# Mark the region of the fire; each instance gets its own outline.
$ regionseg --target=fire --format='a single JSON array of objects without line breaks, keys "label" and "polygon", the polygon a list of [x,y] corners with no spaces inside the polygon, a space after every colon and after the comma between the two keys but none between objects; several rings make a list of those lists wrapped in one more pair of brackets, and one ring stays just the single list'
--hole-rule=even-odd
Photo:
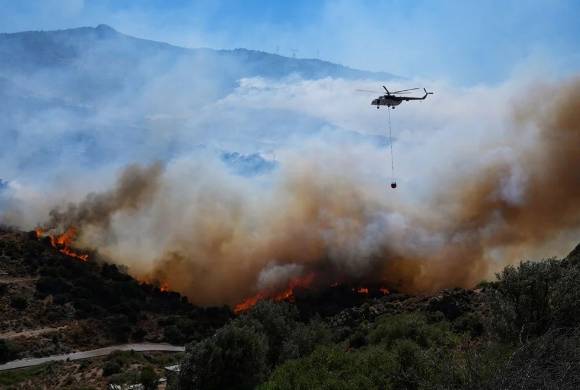
[{"label": "fire", "polygon": [[154,278],[149,275],[141,276],[142,275],[137,275],[133,277],[138,281],[140,285],[147,285],[152,286],[158,288],[160,292],[170,292],[171,288],[167,280],[161,280],[157,278]]},{"label": "fire", "polygon": [[[247,298],[234,307],[234,314],[240,314],[250,309],[260,301],[266,299],[270,299],[278,302],[282,301],[291,302],[295,302],[294,290],[298,287],[306,288],[311,286],[315,276],[313,273],[303,277],[290,280],[287,288],[280,292],[275,293],[262,291],[253,296]],[[386,288],[382,286],[378,287],[375,284],[374,286],[364,287],[355,287],[351,288],[351,292],[364,296],[377,297],[377,295],[387,295],[391,292]],[[337,288],[344,285],[339,282],[335,282],[329,285],[332,288]]]},{"label": "fire", "polygon": [[285,301],[292,302],[294,301],[294,289],[298,287],[309,287],[314,279],[314,274],[312,273],[303,277],[295,278],[290,280],[286,289],[281,292],[275,293],[260,292],[255,295],[245,299],[245,300],[238,304],[234,308],[234,314],[240,314],[250,309],[260,301],[266,299],[271,299],[277,302]]},{"label": "fire", "polygon": [[234,309],[234,313],[236,314],[240,314],[250,309],[254,306],[261,300],[265,299],[268,297],[263,293],[259,293],[254,296],[247,298],[243,301],[235,306]]},{"label": "fire", "polygon": [[[77,259],[81,261],[88,261],[88,254],[81,254],[77,253],[70,248],[70,246],[75,240],[77,236],[77,229],[73,227],[69,227],[64,233],[59,235],[55,235],[49,234],[48,236],[50,240],[51,245],[62,253],[66,255]],[[46,234],[44,230],[40,228],[36,228],[35,231],[37,238],[43,238]]]}]

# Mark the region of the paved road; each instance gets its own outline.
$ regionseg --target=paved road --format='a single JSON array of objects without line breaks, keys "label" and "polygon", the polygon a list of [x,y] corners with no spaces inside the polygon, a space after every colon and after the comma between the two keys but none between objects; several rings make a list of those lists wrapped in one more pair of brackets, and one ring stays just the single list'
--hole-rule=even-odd
[{"label": "paved road", "polygon": [[166,344],[139,343],[141,344],[126,344],[113,346],[92,350],[59,355],[55,355],[38,358],[31,358],[16,360],[0,365],[0,371],[20,368],[34,366],[54,361],[78,360],[108,355],[115,351],[131,351],[131,350],[139,352],[155,351],[176,352],[183,352],[186,347]]}]

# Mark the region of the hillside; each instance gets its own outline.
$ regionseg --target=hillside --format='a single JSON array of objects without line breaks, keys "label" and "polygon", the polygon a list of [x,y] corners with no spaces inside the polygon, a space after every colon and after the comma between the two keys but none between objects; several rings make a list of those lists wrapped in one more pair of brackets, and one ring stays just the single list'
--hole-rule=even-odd
[{"label": "hillside", "polygon": [[164,291],[160,287],[135,280],[118,267],[100,260],[97,254],[91,254],[91,261],[83,261],[62,253],[52,246],[48,237],[39,240],[34,232],[27,233],[1,228],[0,233],[0,304],[2,315],[0,322],[0,337],[3,341],[0,362],[26,357],[33,357],[64,353],[127,342],[167,342],[179,345],[210,334],[231,316],[231,311],[223,308],[200,308],[192,305],[176,292]]},{"label": "hillside", "polygon": [[[443,291],[433,296],[409,296],[393,293],[381,297],[369,298],[363,303],[329,316],[304,316],[303,302],[287,303],[262,302],[218,330],[212,337],[191,345],[182,364],[179,388],[204,389],[224,388],[235,389],[308,389],[312,388],[371,389],[577,389],[580,382],[580,301],[577,288],[580,275],[580,245],[565,258],[560,260],[550,259],[505,267],[495,282],[483,283],[475,290],[458,289]],[[244,356],[244,359],[229,359],[230,356]]]},{"label": "hillside", "polygon": [[[430,296],[418,296],[338,285],[321,290],[295,289],[290,301],[264,301],[234,317],[228,308],[196,308],[178,294],[133,279],[121,269],[104,261],[94,252],[87,262],[65,255],[52,245],[48,237],[40,238],[34,231],[29,233],[3,228],[0,232],[0,304],[2,308],[0,356],[4,361],[26,356],[41,356],[131,341],[189,343],[179,380],[184,388],[285,389],[332,386],[341,382],[344,389],[471,389],[520,388],[523,379],[526,388],[546,388],[573,389],[579,381],[580,311],[577,283],[580,277],[580,244],[565,258],[522,263],[502,270],[496,282],[482,283],[476,290],[452,289]],[[64,376],[57,382],[64,388],[73,388],[79,377],[95,385],[126,380],[131,367],[169,364],[170,360],[159,355],[118,354],[110,358],[101,358],[85,363],[55,363],[48,366],[23,370],[19,376],[11,373],[0,374],[0,383],[47,383],[55,371]],[[105,368],[113,360],[118,374],[110,374]],[[68,376],[71,371],[77,379]]]},{"label": "hillside", "polygon": [[[166,43],[142,39],[123,34],[106,25],[100,25],[94,28],[84,27],[54,31],[32,31],[0,34],[0,53],[6,60],[0,65],[0,69],[25,72],[46,68],[81,65],[77,62],[85,55],[91,54],[91,59],[102,65],[108,64],[129,71],[130,67],[152,58],[158,61],[174,62],[185,59],[201,62],[217,60],[226,63],[231,60],[239,61],[242,66],[234,71],[237,78],[254,76],[275,77],[283,77],[294,73],[308,79],[331,77],[337,77],[349,79],[364,79],[385,80],[399,77],[386,72],[372,72],[350,68],[346,66],[317,59],[292,58],[265,52],[240,48],[232,50],[222,50],[203,48],[194,49],[178,47]],[[109,62],[114,56],[116,61]]]}]

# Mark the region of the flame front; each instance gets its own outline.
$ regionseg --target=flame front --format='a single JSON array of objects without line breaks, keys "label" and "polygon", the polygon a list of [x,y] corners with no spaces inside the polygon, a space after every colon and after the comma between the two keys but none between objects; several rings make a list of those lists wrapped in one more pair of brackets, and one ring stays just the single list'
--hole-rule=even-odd
[{"label": "flame front", "polygon": [[298,287],[305,288],[311,285],[315,276],[313,272],[303,277],[293,278],[288,282],[288,286],[285,290],[276,293],[260,292],[255,295],[245,299],[234,307],[234,314],[240,314],[250,309],[260,301],[266,299],[271,299],[277,302],[285,301],[294,302],[294,289]]},{"label": "flame front", "polygon": [[[285,301],[288,302],[295,302],[294,290],[297,288],[308,288],[312,286],[315,279],[315,274],[311,273],[304,277],[291,279],[288,283],[288,287],[282,291],[278,293],[261,291],[255,295],[245,299],[234,307],[234,314],[240,314],[250,309],[257,304],[260,300],[270,299],[277,302]],[[382,286],[364,287],[359,287],[351,288],[352,293],[367,297],[374,297],[388,295],[390,291],[386,288]],[[330,283],[330,288],[338,288],[343,284],[339,282]]]},{"label": "flame front", "polygon": [[74,242],[77,236],[77,229],[73,227],[69,227],[64,233],[59,235],[47,234],[45,232],[42,228],[36,228],[35,231],[37,238],[41,238],[45,236],[49,237],[51,245],[62,253],[70,257],[72,257],[81,261],[88,261],[88,254],[81,254],[77,253],[71,249],[70,245]]}]

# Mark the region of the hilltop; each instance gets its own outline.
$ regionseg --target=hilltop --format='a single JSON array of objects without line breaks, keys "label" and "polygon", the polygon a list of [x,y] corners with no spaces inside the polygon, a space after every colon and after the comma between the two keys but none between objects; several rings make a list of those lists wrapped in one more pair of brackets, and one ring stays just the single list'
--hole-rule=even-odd
[{"label": "hilltop", "polygon": [[[292,58],[265,52],[241,48],[230,50],[221,50],[205,48],[184,48],[160,42],[137,38],[121,33],[106,25],[94,27],[84,27],[54,31],[34,31],[0,34],[0,56],[3,60],[0,64],[0,83],[10,85],[12,90],[19,88],[19,83],[13,83],[19,76],[40,77],[47,87],[52,99],[62,99],[66,101],[90,101],[123,91],[126,87],[138,89],[151,79],[163,77],[166,72],[179,69],[182,83],[191,88],[188,78],[211,80],[217,89],[228,90],[234,87],[241,78],[262,77],[277,79],[294,75],[306,79],[318,79],[327,77],[349,79],[391,80],[398,77],[390,73],[364,71],[317,59]],[[64,70],[67,74],[52,80],[48,77]]]}]

